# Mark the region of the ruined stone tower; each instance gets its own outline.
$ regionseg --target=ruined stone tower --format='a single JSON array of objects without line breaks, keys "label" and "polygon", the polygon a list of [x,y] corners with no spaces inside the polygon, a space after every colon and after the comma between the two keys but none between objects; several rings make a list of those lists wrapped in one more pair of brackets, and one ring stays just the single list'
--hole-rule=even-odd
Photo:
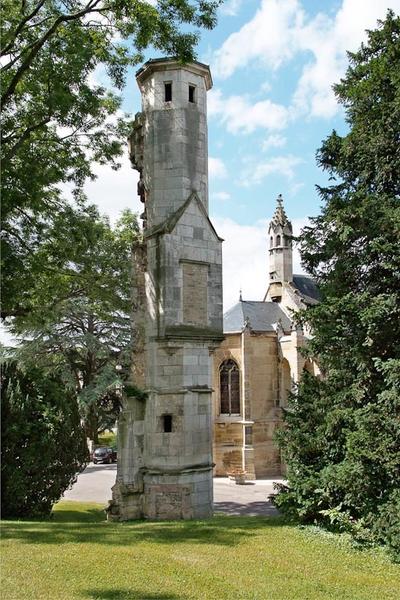
[{"label": "ruined stone tower", "polygon": [[212,85],[209,67],[197,62],[183,65],[172,59],[149,60],[137,73],[137,80],[142,96],[142,112],[137,115],[130,141],[130,152],[133,165],[140,173],[138,192],[143,202],[147,261],[145,277],[146,281],[146,401],[128,397],[123,418],[123,437],[120,441],[121,462],[118,466],[117,482],[114,487],[110,513],[115,518],[183,519],[209,517],[212,513],[212,469],[211,354],[222,338],[222,278],[221,241],[208,218],[208,170],[206,93]]}]

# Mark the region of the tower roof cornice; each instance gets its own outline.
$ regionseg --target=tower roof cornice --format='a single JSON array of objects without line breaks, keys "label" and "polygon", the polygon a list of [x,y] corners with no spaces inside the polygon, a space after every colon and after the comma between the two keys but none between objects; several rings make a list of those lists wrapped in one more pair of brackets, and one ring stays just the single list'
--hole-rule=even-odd
[{"label": "tower roof cornice", "polygon": [[167,58],[161,58],[151,59],[145,62],[141,68],[136,73],[136,78],[139,85],[155,72],[160,71],[164,71],[180,69],[184,69],[205,78],[207,92],[212,88],[213,83],[209,66],[200,62],[196,61],[188,63],[181,63],[178,59],[165,57]]}]

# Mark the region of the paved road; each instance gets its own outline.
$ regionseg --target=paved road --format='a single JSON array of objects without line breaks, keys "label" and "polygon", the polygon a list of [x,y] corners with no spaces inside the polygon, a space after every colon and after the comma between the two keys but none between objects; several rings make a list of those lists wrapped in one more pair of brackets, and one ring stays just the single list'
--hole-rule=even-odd
[{"label": "paved road", "polygon": [[[268,499],[269,494],[273,493],[273,481],[281,482],[281,479],[258,480],[254,482],[248,482],[244,485],[238,485],[226,478],[214,478],[214,512],[221,512],[226,514],[255,516],[260,515],[277,515],[277,511]],[[95,465],[91,463],[79,477],[73,488],[65,493],[64,498],[70,500],[104,503],[105,505],[111,497],[111,488],[115,481],[117,465]]]}]

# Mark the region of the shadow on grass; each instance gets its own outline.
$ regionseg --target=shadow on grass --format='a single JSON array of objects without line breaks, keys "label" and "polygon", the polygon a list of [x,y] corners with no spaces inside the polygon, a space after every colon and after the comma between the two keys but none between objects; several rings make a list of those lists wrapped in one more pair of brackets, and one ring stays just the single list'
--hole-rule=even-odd
[{"label": "shadow on grass", "polygon": [[85,512],[82,520],[82,513],[65,510],[56,511],[54,521],[13,521],[3,522],[2,529],[2,539],[16,539],[27,544],[60,544],[64,543],[91,544],[98,544],[103,546],[122,545],[127,546],[141,543],[168,544],[188,543],[229,546],[234,546],[240,543],[245,539],[256,535],[259,530],[266,527],[278,527],[290,524],[282,517],[260,517],[222,516],[218,515],[211,519],[200,521],[184,521],[166,522],[134,521],[122,523],[107,523],[101,510],[94,508]]},{"label": "shadow on grass", "polygon": [[49,516],[15,517],[4,517],[2,522],[17,523],[21,524],[26,523],[39,523],[44,525],[54,523],[97,523],[106,521],[105,511],[106,505],[98,503],[89,504],[67,500],[62,500],[61,502],[54,505],[53,510]]},{"label": "shadow on grass", "polygon": [[184,600],[184,596],[178,596],[174,594],[160,593],[149,593],[144,591],[140,591],[124,589],[94,589],[92,590],[85,590],[82,595],[86,598],[93,600],[180,600]]},{"label": "shadow on grass", "polygon": [[263,501],[247,502],[246,504],[230,501],[214,502],[214,511],[217,513],[222,513],[226,515],[260,516],[278,516],[279,512],[271,502]]},{"label": "shadow on grass", "polygon": [[58,523],[98,523],[106,521],[106,514],[105,512],[106,504],[77,511],[72,506],[70,509],[64,508],[53,511],[49,522]]}]

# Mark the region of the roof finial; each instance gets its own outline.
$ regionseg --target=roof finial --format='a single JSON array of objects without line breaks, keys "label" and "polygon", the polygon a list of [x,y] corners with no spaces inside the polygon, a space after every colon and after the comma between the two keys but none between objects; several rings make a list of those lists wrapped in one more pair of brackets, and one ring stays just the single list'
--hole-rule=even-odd
[{"label": "roof finial", "polygon": [[242,299],[242,291],[240,288],[239,295],[239,300],[241,303]]},{"label": "roof finial", "polygon": [[283,208],[283,201],[282,194],[279,194],[277,198],[277,202],[279,207],[282,208]]}]

